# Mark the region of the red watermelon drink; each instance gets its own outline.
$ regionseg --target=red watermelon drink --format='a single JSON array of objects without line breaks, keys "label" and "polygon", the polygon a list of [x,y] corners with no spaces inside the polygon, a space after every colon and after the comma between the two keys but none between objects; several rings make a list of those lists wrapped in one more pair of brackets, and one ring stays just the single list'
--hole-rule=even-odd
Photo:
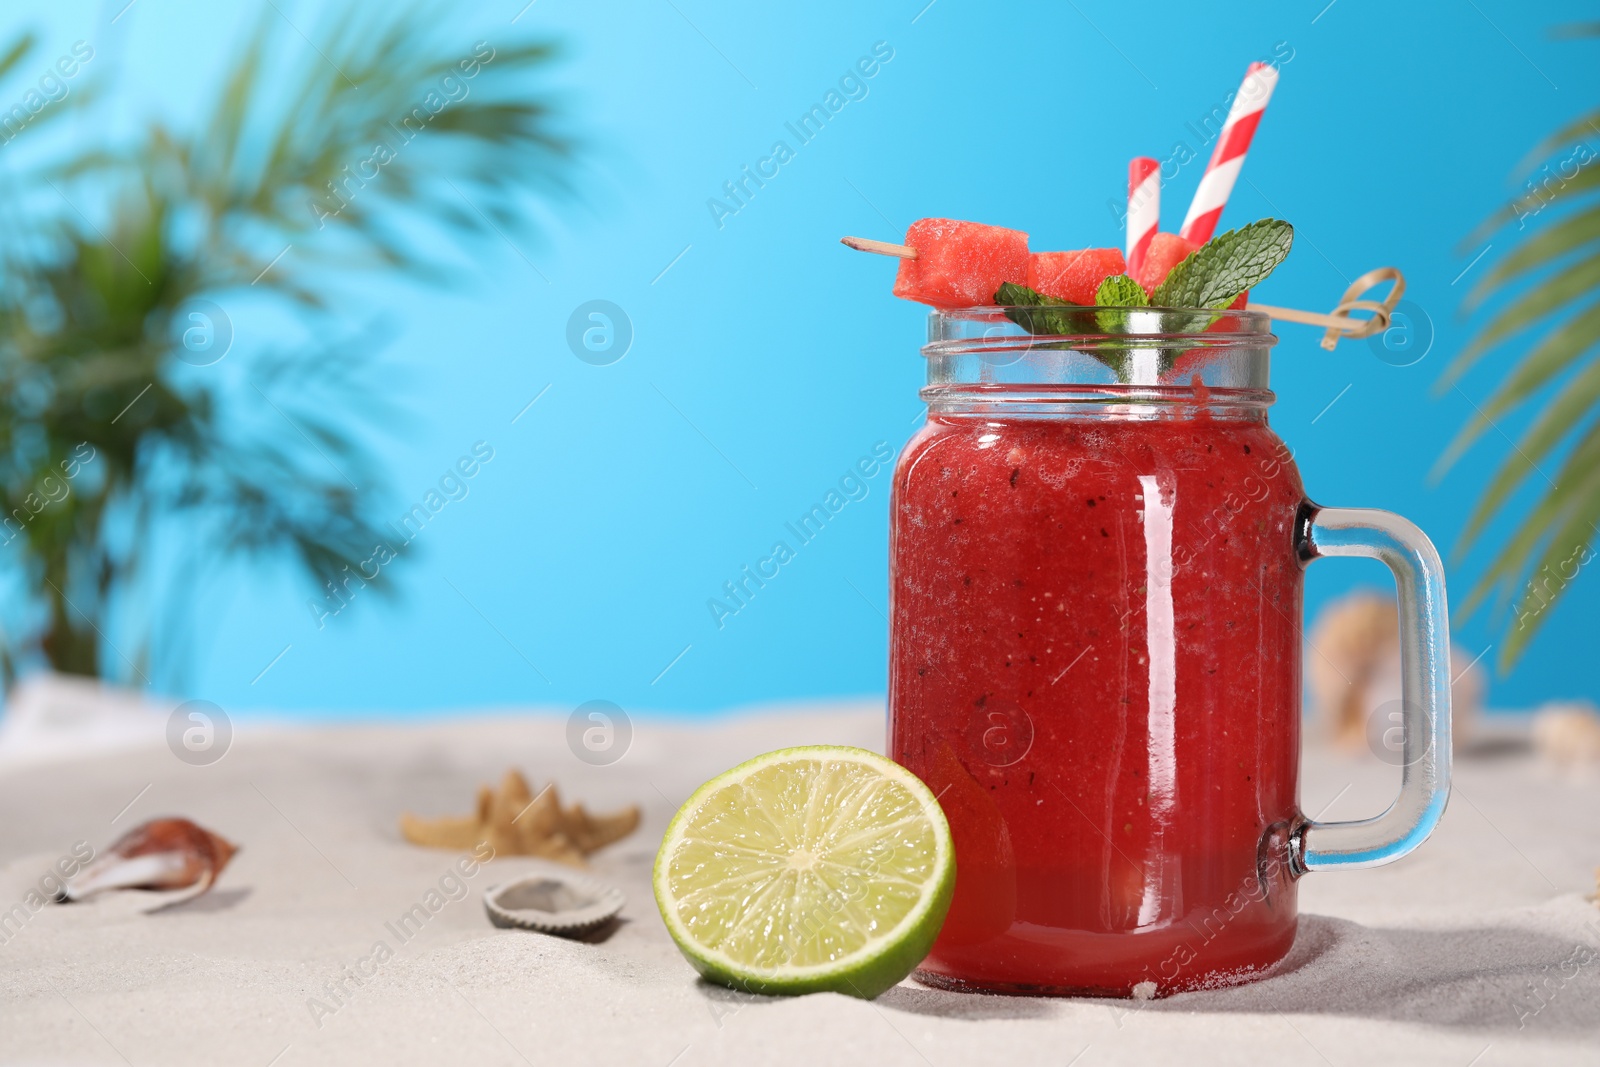
[{"label": "red watermelon drink", "polygon": [[[1368,509],[1320,508],[1307,500],[1289,450],[1268,425],[1271,315],[1342,330],[1348,321],[1280,308],[1253,310],[1247,296],[1289,254],[1290,226],[1272,218],[1211,236],[1277,73],[1255,64],[1240,88],[1180,234],[1158,232],[1159,164],[1142,158],[1130,166],[1127,247],[1032,252],[1022,231],[945,219],[919,220],[900,245],[850,237],[848,246],[900,258],[895,295],[931,305],[925,425],[902,450],[893,481],[890,572],[889,754],[933,789],[952,828],[957,868],[953,902],[938,939],[917,973],[926,983],[961,990],[1150,997],[1241,982],[1263,973],[1287,955],[1297,930],[1296,879],[1313,870],[1376,866],[1406,855],[1433,831],[1449,793],[1449,631],[1441,563],[1428,538],[1402,517]],[[1380,817],[1323,825],[1302,814],[1298,796],[1303,567],[1323,555],[1378,557],[1396,576],[1404,678],[1401,797]]]},{"label": "red watermelon drink", "polygon": [[[1106,381],[1105,366],[1079,353],[1033,348],[1023,360],[996,368],[960,339],[930,343],[929,421],[901,453],[894,484],[892,539],[891,754],[940,795],[959,857],[956,895],[942,934],[919,974],[934,984],[999,991],[1128,995],[1143,981],[1163,993],[1247,978],[1282,958],[1294,938],[1297,905],[1283,845],[1296,819],[1301,573],[1295,546],[1304,494],[1291,457],[1266,423],[1265,356],[1273,340],[1258,316],[1234,316],[1239,332],[1212,344],[1188,380],[1145,389]],[[1204,338],[1210,317],[1170,312],[1163,328]],[[938,315],[942,337],[976,323]]]},{"label": "red watermelon drink", "polygon": [[[919,978],[947,988],[1018,993],[1153,996],[1250,980],[1287,955],[1297,930],[1296,878],[1310,870],[1388,863],[1423,841],[1441,814],[1448,781],[1448,660],[1441,564],[1421,531],[1387,512],[1319,508],[1307,501],[1289,450],[1268,426],[1270,321],[1243,298],[1288,254],[1292,228],[1266,219],[1197,246],[1179,236],[1154,234],[1134,278],[1114,248],[1027,254],[1017,232],[934,220],[888,252],[902,258],[896,293],[935,304],[927,347],[929,420],[901,453],[893,483],[889,753],[934,790],[951,826],[958,863],[953,903]],[[1305,818],[1298,805],[1302,567],[1322,554],[1378,556],[1396,572],[1405,642],[1407,779],[1398,804],[1374,821],[1321,825]],[[956,308],[948,301],[996,285],[986,305]]]},{"label": "red watermelon drink", "polygon": [[[1250,980],[1287,955],[1297,928],[1297,878],[1310,870],[1374,866],[1408,853],[1433,830],[1449,790],[1448,633],[1441,564],[1427,537],[1399,516],[1363,509],[1319,508],[1307,500],[1289,450],[1269,426],[1268,352],[1276,342],[1263,313],[1227,310],[1228,293],[1206,310],[1037,304],[935,311],[926,347],[928,420],[900,454],[892,486],[889,753],[935,791],[951,827],[958,862],[954,898],[940,935],[917,974],[925,983],[962,990],[1061,995],[1158,996]],[[1397,578],[1406,684],[1403,793],[1391,810],[1365,822],[1322,824],[1306,819],[1298,804],[1302,568],[1321,555],[1376,556]]]}]

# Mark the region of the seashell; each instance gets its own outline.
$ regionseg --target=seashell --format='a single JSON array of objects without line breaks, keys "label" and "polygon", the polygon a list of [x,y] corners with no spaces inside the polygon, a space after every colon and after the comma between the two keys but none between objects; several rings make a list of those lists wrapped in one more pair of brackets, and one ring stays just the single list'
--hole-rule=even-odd
[{"label": "seashell", "polygon": [[1531,730],[1534,747],[1542,758],[1559,769],[1574,770],[1588,766],[1600,766],[1600,713],[1589,701],[1556,702],[1543,705],[1535,712]]},{"label": "seashell", "polygon": [[109,889],[130,888],[157,890],[174,890],[200,885],[198,895],[208,890],[239,848],[232,843],[184,818],[163,818],[144,823],[119,838],[108,850],[67,881],[58,899],[64,901],[76,901]]},{"label": "seashell", "polygon": [[409,842],[428,847],[470,850],[486,840],[498,855],[525,855],[551,859],[575,867],[584,867],[586,855],[631,833],[640,823],[640,809],[634,805],[610,815],[590,815],[580,803],[563,809],[553,782],[535,796],[525,778],[514,769],[507,771],[498,790],[480,785],[474,815],[423,819],[409,813],[401,815],[400,830]]},{"label": "seashell", "polygon": [[[1308,633],[1304,667],[1313,708],[1334,742],[1354,750],[1371,743],[1373,729],[1381,731],[1388,719],[1387,709],[1397,708],[1402,692],[1398,614],[1393,598],[1362,589],[1327,604]],[[1471,653],[1452,645],[1452,663],[1465,664],[1451,683],[1453,725],[1457,748],[1470,737],[1486,696],[1487,674]]]},{"label": "seashell", "polygon": [[491,887],[485,891],[484,904],[491,922],[497,927],[526,929],[566,937],[581,937],[598,929],[618,915],[627,902],[620,890],[587,877],[559,871],[532,874]]}]

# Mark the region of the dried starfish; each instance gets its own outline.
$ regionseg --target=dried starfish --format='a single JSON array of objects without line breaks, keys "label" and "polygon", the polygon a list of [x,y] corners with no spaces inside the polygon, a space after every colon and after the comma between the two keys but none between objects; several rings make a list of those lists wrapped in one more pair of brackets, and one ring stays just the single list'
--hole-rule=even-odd
[{"label": "dried starfish", "polygon": [[107,889],[128,888],[171,890],[201,885],[198,895],[207,891],[238,849],[236,845],[184,818],[162,818],[138,826],[113,843],[108,850],[67,882],[59,899],[76,901]]},{"label": "dried starfish", "polygon": [[640,820],[640,809],[635,805],[610,815],[590,815],[581,804],[562,808],[553,782],[534,796],[525,778],[515,768],[507,771],[497,791],[480,785],[475,813],[469,816],[424,819],[406,812],[400,819],[401,834],[412,843],[428,847],[470,851],[483,842],[489,843],[497,855],[527,855],[551,859],[576,867],[585,867],[585,856],[633,832]]}]

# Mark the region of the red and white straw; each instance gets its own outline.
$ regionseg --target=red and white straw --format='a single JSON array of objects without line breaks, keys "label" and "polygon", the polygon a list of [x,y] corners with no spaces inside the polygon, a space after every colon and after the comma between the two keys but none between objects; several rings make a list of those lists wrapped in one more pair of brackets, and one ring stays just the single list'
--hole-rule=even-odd
[{"label": "red and white straw", "polygon": [[1128,207],[1126,218],[1126,260],[1128,274],[1136,276],[1141,268],[1151,241],[1159,227],[1160,205],[1160,163],[1151,157],[1135,157],[1129,164]]},{"label": "red and white straw", "polygon": [[1212,155],[1180,231],[1181,236],[1195,243],[1204,243],[1213,236],[1219,218],[1233,188],[1262,115],[1277,83],[1278,70],[1270,64],[1252,63],[1230,108]]}]

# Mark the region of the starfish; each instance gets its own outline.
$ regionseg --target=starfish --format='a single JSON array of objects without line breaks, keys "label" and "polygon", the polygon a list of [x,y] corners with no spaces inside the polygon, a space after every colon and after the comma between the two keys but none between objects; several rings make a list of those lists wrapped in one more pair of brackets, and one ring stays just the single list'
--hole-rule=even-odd
[{"label": "starfish", "polygon": [[486,841],[498,855],[527,855],[551,859],[576,867],[584,867],[586,856],[634,831],[640,822],[640,809],[635,805],[609,815],[590,815],[580,803],[563,809],[552,781],[535,796],[521,773],[508,769],[497,790],[485,785],[479,787],[475,813],[465,816],[424,819],[409,813],[401,815],[400,828],[403,836],[412,843],[428,847],[469,850]]}]

